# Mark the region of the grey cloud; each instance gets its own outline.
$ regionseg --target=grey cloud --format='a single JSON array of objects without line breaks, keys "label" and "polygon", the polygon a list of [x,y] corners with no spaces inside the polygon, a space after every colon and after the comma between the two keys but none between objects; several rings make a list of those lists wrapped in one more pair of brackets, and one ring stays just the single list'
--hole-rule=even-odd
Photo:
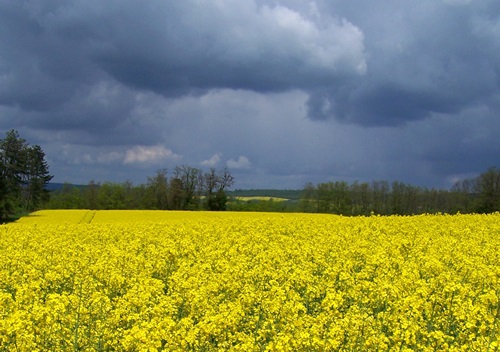
[{"label": "grey cloud", "polygon": [[7,2],[0,3],[0,103],[6,105],[17,106],[24,110],[31,111],[49,111],[60,105],[74,94],[79,84],[90,78],[91,71],[80,46],[57,35],[49,26],[33,16],[29,6],[32,2]]},{"label": "grey cloud", "polygon": [[[455,0],[406,2],[395,0],[371,1],[317,0],[167,1],[30,0],[24,1],[0,1],[0,130],[17,129],[32,143],[42,144],[58,181],[85,182],[92,178],[103,180],[142,180],[159,166],[172,167],[179,163],[204,166],[244,165],[244,155],[252,166],[233,170],[240,185],[255,186],[300,187],[307,181],[318,182],[338,178],[350,180],[396,179],[421,184],[448,186],[442,180],[477,173],[498,162],[500,58],[500,2]],[[128,150],[134,157],[155,162],[123,163]]]},{"label": "grey cloud", "polygon": [[[334,15],[323,18],[302,13],[297,9],[267,2],[257,3],[252,0],[213,2],[184,1],[178,2],[151,1],[146,3],[133,1],[46,1],[3,2],[0,7],[0,104],[17,108],[26,113],[19,124],[63,130],[79,129],[92,134],[109,134],[123,125],[131,127],[138,121],[135,111],[137,91],[157,93],[169,98],[190,95],[200,96],[212,89],[224,88],[253,90],[259,92],[282,91],[299,88],[305,90],[347,77],[363,75],[366,69],[363,34],[357,27],[346,19]],[[96,91],[103,96],[96,100]]]},{"label": "grey cloud", "polygon": [[[20,104],[24,108],[42,109],[39,105],[29,101],[29,96],[42,96],[41,85],[69,83],[64,92],[57,92],[55,97],[64,100],[73,92],[70,84],[94,78],[103,71],[124,84],[173,96],[202,92],[214,88],[249,89],[259,91],[283,90],[324,84],[339,76],[363,74],[366,66],[363,50],[363,33],[346,19],[333,17],[323,24],[299,12],[281,5],[257,4],[252,0],[213,2],[184,1],[180,2],[157,1],[146,2],[124,1],[109,1],[33,2],[2,4],[2,27],[4,48],[13,54],[3,56],[6,62],[3,71],[11,71],[17,78],[17,82],[7,82],[11,91],[15,84],[24,85],[31,79],[41,80],[35,86],[39,91],[25,93],[26,97],[0,96],[4,103]],[[25,63],[18,61],[20,57],[27,58]],[[57,98],[47,105],[57,103]]]},{"label": "grey cloud", "polygon": [[251,163],[249,159],[245,156],[239,156],[237,160],[231,159],[226,162],[227,167],[230,169],[250,169],[252,164]]},{"label": "grey cloud", "polygon": [[[343,6],[336,2],[331,6],[352,20],[365,34],[368,73],[366,77],[349,79],[345,84],[335,84],[312,91],[308,104],[309,117],[319,119],[336,118],[341,121],[371,126],[402,125],[409,121],[425,119],[435,113],[453,113],[478,104],[495,96],[498,92],[500,72],[498,43],[500,32],[496,30],[498,26],[498,16],[492,20],[491,13],[498,13],[498,6],[493,2],[472,3],[468,6],[451,6],[434,1],[426,1],[412,4],[389,2],[384,3],[386,12],[378,11],[370,12],[369,8],[381,4],[369,5],[368,11],[358,11],[360,4]],[[372,18],[363,17],[369,12]]]},{"label": "grey cloud", "polygon": [[4,92],[0,91],[0,102],[17,105],[26,110],[47,111],[63,104],[78,94],[82,82],[92,83],[110,76],[129,87],[152,91],[172,98],[188,94],[202,94],[213,88],[248,89],[261,92],[303,89],[311,95],[308,104],[309,117],[316,119],[336,118],[341,121],[366,125],[400,125],[412,120],[423,119],[436,112],[453,112],[475,104],[498,90],[499,74],[498,40],[500,33],[499,18],[491,15],[499,7],[492,2],[469,3],[453,6],[448,2],[425,1],[425,6],[387,1],[383,5],[363,2],[364,10],[360,11],[361,5],[336,1],[320,3],[307,9],[290,1],[288,6],[246,0],[239,2],[174,2],[152,1],[145,4],[132,1],[86,2],[32,2],[10,6],[4,4],[3,40],[10,54],[2,55]]},{"label": "grey cloud", "polygon": [[452,174],[474,174],[479,170],[483,171],[492,166],[498,166],[500,146],[500,141],[497,137],[500,133],[500,123],[497,112],[483,106],[478,108],[469,110],[454,116],[446,115],[438,117],[436,123],[427,127],[427,134],[419,133],[427,138],[422,145],[422,152],[420,157],[428,162],[432,169],[432,174],[444,176]]},{"label": "grey cloud", "polygon": [[[157,8],[131,8],[125,13],[127,27],[122,26],[123,22],[111,17],[108,36],[101,38],[100,46],[104,49],[96,55],[97,61],[105,71],[126,84],[156,91],[168,95],[184,94],[212,88],[230,88],[263,91],[281,90],[327,83],[339,76],[363,74],[365,67],[363,48],[363,34],[352,24],[346,20],[334,19],[326,26],[320,27],[317,23],[286,7],[278,5],[271,7],[267,5],[257,6],[254,1],[246,0],[237,3],[228,1],[220,3],[185,1],[177,4],[157,2]],[[139,16],[147,16],[150,22],[143,27]]]},{"label": "grey cloud", "polygon": [[436,112],[449,113],[458,112],[461,103],[447,93],[442,94],[436,92],[417,89],[390,83],[379,82],[377,86],[366,86],[351,88],[342,87],[341,89],[334,88],[311,93],[307,103],[309,114],[312,118],[322,120],[334,117],[341,121],[369,126],[399,126],[411,121],[423,119]]}]

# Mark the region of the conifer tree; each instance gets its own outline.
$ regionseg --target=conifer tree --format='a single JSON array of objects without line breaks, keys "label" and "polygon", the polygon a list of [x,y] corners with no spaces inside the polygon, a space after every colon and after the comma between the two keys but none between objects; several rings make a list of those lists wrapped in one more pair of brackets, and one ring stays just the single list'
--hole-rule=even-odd
[{"label": "conifer tree", "polygon": [[32,211],[37,208],[40,204],[48,199],[48,193],[45,189],[46,184],[54,177],[49,174],[49,170],[43,151],[39,145],[29,146],[25,139],[21,138],[18,132],[14,130],[10,130],[6,134],[4,139],[0,139],[0,219],[20,211]]}]

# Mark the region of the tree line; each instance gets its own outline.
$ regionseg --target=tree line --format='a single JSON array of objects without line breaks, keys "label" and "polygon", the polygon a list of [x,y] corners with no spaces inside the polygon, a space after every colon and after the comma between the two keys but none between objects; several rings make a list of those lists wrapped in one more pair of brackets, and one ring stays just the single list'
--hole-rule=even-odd
[{"label": "tree line", "polygon": [[148,177],[145,184],[134,185],[129,181],[121,183],[108,182],[100,183],[90,181],[88,185],[82,187],[66,184],[60,189],[53,192],[49,201],[45,207],[55,209],[139,209],[172,210],[199,210],[222,211],[227,210],[228,197],[227,190],[234,184],[234,178],[227,169],[217,171],[214,167],[205,172],[197,168],[183,165],[175,167],[170,176],[167,169],[159,169],[154,176]]},{"label": "tree line", "polygon": [[[344,181],[327,182],[315,185],[309,183],[300,191],[287,191],[294,196],[288,201],[262,200],[258,201],[239,201],[234,197],[245,195],[250,191],[228,191],[235,180],[226,169],[219,172],[212,168],[207,172],[188,166],[177,166],[170,177],[166,169],[159,170],[154,177],[148,177],[146,183],[134,186],[131,182],[117,183],[107,182],[100,184],[92,181],[83,188],[67,184],[52,194],[50,202],[46,204],[46,208],[131,209],[259,211],[329,213],[348,215],[368,215],[372,214],[389,215],[395,214],[406,215],[428,213],[487,213],[500,211],[500,170],[491,168],[477,177],[459,181],[450,190],[418,187],[413,185],[397,181],[391,183],[387,181],[359,182],[348,183]],[[284,197],[284,192],[275,190],[276,197]]]},{"label": "tree line", "polygon": [[389,215],[393,214],[406,215],[428,213],[488,213],[500,211],[500,170],[493,167],[475,178],[467,179],[458,182],[449,190],[423,188],[397,181],[390,183],[386,181],[375,181],[371,183],[361,182],[348,183],[343,181],[320,183],[316,185],[309,183],[304,187],[299,209],[304,212],[330,213],[348,215],[367,215],[374,214]]},{"label": "tree line", "polygon": [[278,201],[242,202],[232,201],[227,191],[234,183],[234,178],[227,169],[219,170],[212,168],[207,171],[184,165],[175,167],[170,174],[167,169],[159,169],[154,176],[148,177],[146,184],[134,185],[129,181],[121,183],[108,182],[98,183],[91,181],[85,186],[64,185],[61,189],[51,192],[50,197],[46,187],[52,178],[42,149],[37,145],[31,146],[12,129],[0,141],[0,222],[16,214],[43,208],[62,209],[135,209],[188,210],[283,211],[329,213],[348,215],[393,214],[407,215],[425,213],[487,213],[500,211],[500,170],[493,167],[476,177],[459,181],[449,190],[423,188],[397,181],[353,182],[339,181],[305,185],[298,200],[295,191],[289,191],[295,198],[287,202]]},{"label": "tree line", "polygon": [[25,139],[21,138],[18,132],[14,130],[10,130],[6,134],[4,138],[0,140],[0,222],[1,222],[18,213],[33,211],[47,202],[49,195],[45,188],[48,183],[53,177],[49,173],[49,169],[45,158],[45,154],[39,145],[30,146]]}]

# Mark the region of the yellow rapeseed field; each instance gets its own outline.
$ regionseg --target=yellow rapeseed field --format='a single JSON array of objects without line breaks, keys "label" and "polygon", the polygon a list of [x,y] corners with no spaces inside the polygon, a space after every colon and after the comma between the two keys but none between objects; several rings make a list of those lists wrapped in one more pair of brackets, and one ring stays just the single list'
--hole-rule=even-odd
[{"label": "yellow rapeseed field", "polygon": [[482,215],[448,215],[345,217],[330,215],[137,211],[39,211],[14,223],[0,226],[0,351],[372,351],[497,351],[500,347],[500,214]]}]

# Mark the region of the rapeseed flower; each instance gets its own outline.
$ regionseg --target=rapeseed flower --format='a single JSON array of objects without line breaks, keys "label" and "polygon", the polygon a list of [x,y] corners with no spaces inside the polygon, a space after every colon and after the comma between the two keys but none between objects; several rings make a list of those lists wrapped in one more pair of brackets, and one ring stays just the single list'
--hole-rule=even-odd
[{"label": "rapeseed flower", "polygon": [[463,350],[493,351],[499,348],[500,318],[499,298],[500,294],[500,214],[480,215],[444,215],[347,217],[314,214],[229,213],[141,211],[73,211],[40,211],[15,223],[0,226],[0,349],[5,351],[70,350],[178,351],[185,350],[225,351],[317,351],[392,350],[408,351]]}]

